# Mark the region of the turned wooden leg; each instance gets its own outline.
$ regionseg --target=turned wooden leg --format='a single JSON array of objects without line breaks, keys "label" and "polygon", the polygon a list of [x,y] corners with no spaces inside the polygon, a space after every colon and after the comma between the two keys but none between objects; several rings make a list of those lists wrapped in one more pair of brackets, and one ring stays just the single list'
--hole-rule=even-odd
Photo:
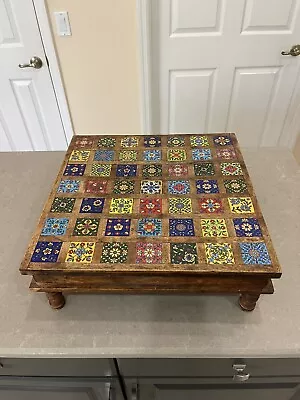
[{"label": "turned wooden leg", "polygon": [[239,304],[242,310],[247,311],[253,311],[255,308],[256,307],[256,303],[260,296],[260,294],[251,294],[243,293],[242,295],[241,293],[239,300]]},{"label": "turned wooden leg", "polygon": [[65,304],[65,298],[61,292],[53,292],[55,293],[50,292],[48,293],[46,293],[46,295],[48,299],[49,304],[52,308],[57,310],[63,308]]}]

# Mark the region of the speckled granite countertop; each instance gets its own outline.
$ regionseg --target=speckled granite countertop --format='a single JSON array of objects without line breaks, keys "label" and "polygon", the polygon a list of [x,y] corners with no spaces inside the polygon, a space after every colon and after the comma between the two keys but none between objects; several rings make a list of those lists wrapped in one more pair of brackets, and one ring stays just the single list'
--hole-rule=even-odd
[{"label": "speckled granite countertop", "polygon": [[283,270],[283,277],[275,282],[276,294],[262,297],[253,313],[243,313],[237,305],[237,297],[213,296],[150,296],[92,295],[67,295],[67,306],[58,312],[48,306],[45,295],[28,292],[29,277],[19,275],[18,269],[25,250],[63,157],[63,153],[0,153],[0,177],[1,197],[0,220],[1,237],[0,254],[0,357],[113,357],[294,357],[300,355],[300,251],[299,243],[300,231],[300,170],[289,151],[277,149],[243,150],[247,165]]}]

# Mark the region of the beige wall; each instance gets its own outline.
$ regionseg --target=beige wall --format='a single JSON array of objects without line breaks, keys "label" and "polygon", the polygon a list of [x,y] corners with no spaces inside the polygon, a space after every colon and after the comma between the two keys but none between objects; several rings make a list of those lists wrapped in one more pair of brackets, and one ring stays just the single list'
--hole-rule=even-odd
[{"label": "beige wall", "polygon": [[[127,133],[140,133],[139,94],[139,86],[137,45],[136,0],[90,0],[86,1],[78,0],[46,0],[53,29],[53,34],[73,123],[76,134]],[[53,15],[53,11],[68,11],[71,25],[72,37],[59,37],[56,32]]]},{"label": "beige wall", "polygon": [[299,133],[293,150],[293,153],[298,163],[300,164],[300,131]]}]

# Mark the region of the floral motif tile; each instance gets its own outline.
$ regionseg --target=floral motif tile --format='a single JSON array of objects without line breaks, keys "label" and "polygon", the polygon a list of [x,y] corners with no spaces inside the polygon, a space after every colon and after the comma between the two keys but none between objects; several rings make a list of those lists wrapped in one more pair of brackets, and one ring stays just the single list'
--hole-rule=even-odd
[{"label": "floral motif tile", "polygon": [[91,242],[71,242],[66,256],[65,262],[74,263],[91,263],[92,261],[95,248],[95,243]]},{"label": "floral motif tile", "polygon": [[123,219],[108,219],[106,225],[105,236],[129,236],[130,234],[131,219],[125,219],[121,218]]},{"label": "floral motif tile", "polygon": [[137,160],[137,151],[133,150],[124,150],[119,152],[119,160],[122,161],[128,162],[132,162]]},{"label": "floral motif tile", "polygon": [[104,205],[105,199],[103,198],[84,198],[82,201],[80,209],[80,213],[102,213]]},{"label": "floral motif tile", "polygon": [[41,235],[46,236],[58,236],[65,235],[66,233],[67,228],[69,220],[68,218],[47,218],[45,222],[44,226],[42,230]]},{"label": "floral motif tile", "polygon": [[56,199],[55,197],[51,206],[50,212],[57,213],[72,213],[76,198],[62,197],[56,197]]},{"label": "floral motif tile", "polygon": [[244,214],[247,213],[254,213],[254,207],[252,201],[250,197],[240,197],[236,198],[228,198],[229,206],[232,213]]},{"label": "floral motif tile", "polygon": [[125,263],[127,262],[128,254],[128,245],[125,243],[119,243],[115,242],[117,243],[104,243],[103,246],[101,258],[100,262],[103,263]]},{"label": "floral motif tile", "polygon": [[263,235],[262,234],[258,220],[255,218],[235,218],[237,219],[233,219],[234,229],[235,227],[236,236],[241,237],[260,237]]},{"label": "floral motif tile", "polygon": [[171,237],[174,236],[195,236],[194,225],[193,220],[191,219],[169,219],[169,234]]},{"label": "floral motif tile", "polygon": [[79,163],[83,162],[87,162],[89,158],[90,154],[90,151],[88,150],[73,150],[70,156],[69,161],[75,161]]},{"label": "floral motif tile", "polygon": [[85,171],[86,165],[87,164],[67,164],[63,174],[65,176],[83,176]]},{"label": "floral motif tile", "polygon": [[99,139],[97,144],[98,146],[99,147],[114,148],[116,144],[116,140],[115,138],[105,137],[100,139]]},{"label": "floral motif tile", "polygon": [[161,177],[162,175],[162,165],[158,164],[150,164],[148,165],[144,165],[142,169],[142,175],[144,178]]},{"label": "floral motif tile", "polygon": [[82,147],[80,148],[92,147],[93,145],[93,140],[91,138],[85,137],[78,137],[75,141],[74,143],[75,147]]},{"label": "floral motif tile", "polygon": [[224,211],[221,198],[208,198],[202,197],[204,198],[199,198],[198,203],[199,201],[199,209],[200,213],[214,214],[223,213]]},{"label": "floral motif tile", "polygon": [[185,145],[185,141],[183,136],[172,136],[168,138],[167,142],[167,146],[172,147],[181,147]]},{"label": "floral motif tile", "polygon": [[187,157],[186,152],[185,150],[181,149],[172,149],[167,151],[167,160],[172,162],[185,161]]},{"label": "floral motif tile", "polygon": [[237,157],[233,147],[224,147],[226,148],[221,148],[217,149],[216,154],[217,158],[220,159],[226,159],[224,160],[234,159]]},{"label": "floral motif tile", "polygon": [[161,194],[162,192],[162,181],[158,180],[144,180],[146,181],[141,181],[141,193],[144,194]]},{"label": "floral motif tile", "polygon": [[187,165],[183,164],[174,164],[176,165],[172,165],[168,166],[168,173],[170,177],[174,177],[187,176],[188,174],[188,169]]},{"label": "floral motif tile", "polygon": [[248,193],[248,190],[246,182],[245,183],[244,179],[232,179],[230,180],[224,180],[224,185],[227,193],[233,193],[233,194],[237,193],[241,194]]},{"label": "floral motif tile", "polygon": [[220,165],[221,171],[223,175],[242,175],[243,173],[241,166],[239,163],[221,163]]},{"label": "floral motif tile", "polygon": [[224,265],[229,264],[233,264],[235,263],[234,256],[231,244],[227,243],[206,243],[204,244],[205,248],[205,252],[208,265],[209,264],[217,265],[224,264]]},{"label": "floral motif tile", "polygon": [[137,231],[138,235],[143,236],[161,236],[162,232],[162,221],[161,219],[153,218],[144,218],[138,220],[138,224]]},{"label": "floral motif tile", "polygon": [[192,152],[192,156],[193,160],[198,161],[208,160],[212,159],[211,149],[193,149]]},{"label": "floral motif tile", "polygon": [[198,262],[196,243],[171,243],[170,245],[170,249],[171,263],[174,264],[197,264]]},{"label": "floral motif tile", "polygon": [[116,175],[118,177],[132,177],[136,176],[137,172],[137,165],[135,164],[119,164],[118,166],[117,164]]},{"label": "floral motif tile", "polygon": [[253,242],[251,243],[239,243],[242,259],[244,264],[261,265],[271,265],[271,260],[266,246],[264,242]]},{"label": "floral motif tile", "polygon": [[231,145],[233,144],[231,138],[227,136],[223,135],[218,135],[220,136],[215,136],[213,137],[213,141],[216,146],[224,146]]},{"label": "floral motif tile", "polygon": [[187,214],[192,213],[192,202],[190,198],[169,198],[169,213],[172,214]]},{"label": "floral motif tile", "polygon": [[100,220],[95,218],[78,218],[76,221],[73,233],[74,236],[97,236],[98,229]]},{"label": "floral motif tile", "polygon": [[113,193],[118,194],[134,194],[134,192],[135,182],[130,180],[118,180],[120,181],[115,181],[114,184]]},{"label": "floral motif tile", "polygon": [[108,181],[104,180],[87,180],[85,183],[85,193],[101,194],[105,194],[107,193],[107,189]]},{"label": "floral motif tile", "polygon": [[107,177],[110,176],[112,165],[110,164],[101,164],[93,163],[90,175],[93,176]]},{"label": "floral motif tile", "polygon": [[121,140],[121,146],[126,148],[137,147],[139,142],[139,138],[137,137],[129,136],[131,137],[126,137]]},{"label": "floral motif tile", "polygon": [[201,219],[201,228],[203,237],[229,237],[226,224],[225,219]]},{"label": "floral motif tile", "polygon": [[162,262],[162,244],[160,243],[148,243],[142,242],[136,244],[136,263],[139,264],[161,264]]},{"label": "floral motif tile", "polygon": [[190,192],[190,185],[189,181],[183,180],[174,180],[172,181],[168,181],[168,193],[173,194],[182,194],[180,195],[189,194]]},{"label": "floral motif tile", "polygon": [[161,150],[146,150],[144,151],[143,152],[143,160],[148,162],[152,162],[161,161],[162,157],[161,152]]},{"label": "floral motif tile", "polygon": [[161,214],[162,212],[162,199],[158,198],[148,198],[144,199],[140,199],[140,213],[146,215]]},{"label": "floral motif tile", "polygon": [[161,138],[158,136],[148,136],[144,137],[144,146],[147,147],[160,147],[161,145]]},{"label": "floral motif tile", "polygon": [[74,193],[78,192],[79,188],[80,182],[79,180],[62,180],[59,185],[58,189],[57,190],[58,193]]},{"label": "floral motif tile", "polygon": [[113,198],[112,200],[111,198],[109,213],[112,214],[131,214],[133,209],[133,199],[129,198]]},{"label": "floral motif tile", "polygon": [[208,147],[209,145],[208,137],[206,136],[197,136],[195,135],[190,137],[190,141],[191,147]]},{"label": "floral motif tile", "polygon": [[215,173],[214,167],[213,163],[202,163],[200,164],[194,164],[194,172],[196,176],[199,176],[214,175]]},{"label": "floral motif tile", "polygon": [[219,193],[219,190],[218,185],[216,180],[198,180],[196,181],[196,185],[197,193],[199,194],[203,193],[210,194],[215,193]]},{"label": "floral motif tile", "polygon": [[57,262],[60,250],[61,250],[62,242],[47,242],[41,241],[37,243],[34,251],[31,258],[31,262],[37,262],[42,263],[46,262],[53,263]]},{"label": "floral motif tile", "polygon": [[97,150],[95,153],[94,157],[94,161],[113,161],[114,159],[114,153],[116,153],[112,150]]}]

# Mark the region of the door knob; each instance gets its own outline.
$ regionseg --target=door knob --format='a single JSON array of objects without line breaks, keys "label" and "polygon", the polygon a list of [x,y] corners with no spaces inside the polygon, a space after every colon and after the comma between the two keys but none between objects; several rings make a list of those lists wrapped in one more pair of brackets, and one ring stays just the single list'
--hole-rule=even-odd
[{"label": "door knob", "polygon": [[42,61],[39,57],[35,56],[30,59],[30,63],[28,64],[19,64],[19,68],[32,68],[39,69],[43,66],[43,62]]},{"label": "door knob", "polygon": [[300,54],[300,45],[295,45],[291,47],[290,51],[286,52],[287,51],[282,51],[281,54],[282,55],[299,56]]}]

